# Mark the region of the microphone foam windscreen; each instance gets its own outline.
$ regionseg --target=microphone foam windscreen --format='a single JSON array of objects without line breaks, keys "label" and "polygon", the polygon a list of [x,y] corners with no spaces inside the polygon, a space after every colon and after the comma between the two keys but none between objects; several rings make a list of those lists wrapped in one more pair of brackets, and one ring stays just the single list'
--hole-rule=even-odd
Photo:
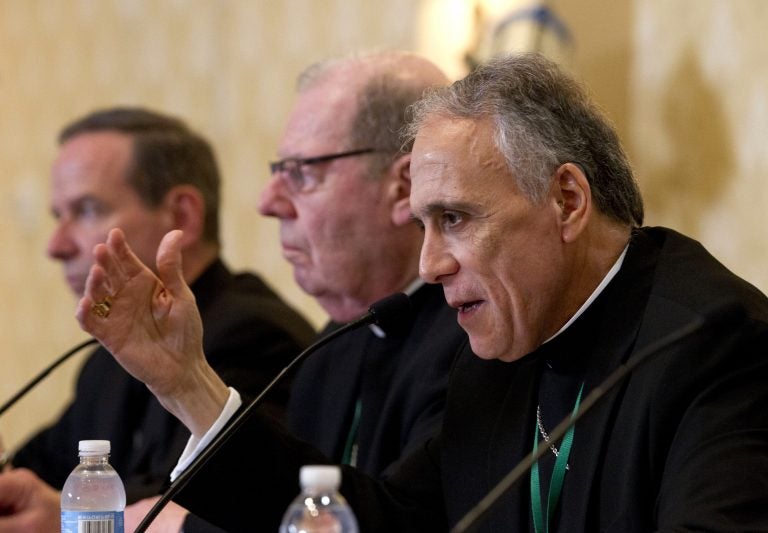
[{"label": "microphone foam windscreen", "polygon": [[395,293],[376,302],[369,307],[369,312],[372,317],[373,322],[388,334],[395,333],[405,328],[412,318],[410,300],[406,294],[402,293]]}]

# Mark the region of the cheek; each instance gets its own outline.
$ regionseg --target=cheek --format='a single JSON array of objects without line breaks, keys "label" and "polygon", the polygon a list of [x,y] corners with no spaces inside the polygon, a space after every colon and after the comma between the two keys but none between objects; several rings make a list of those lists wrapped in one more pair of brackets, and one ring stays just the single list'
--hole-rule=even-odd
[{"label": "cheek", "polygon": [[[372,238],[376,235],[377,227],[373,222],[374,213],[363,211],[356,209],[345,209],[340,206],[331,216],[319,217],[311,223],[307,230],[309,234],[314,235],[319,242],[323,242],[335,248],[340,247],[348,249],[359,249],[365,242],[369,243]],[[361,217],[361,212],[366,214]]]},{"label": "cheek", "polygon": [[124,229],[127,241],[139,259],[148,266],[153,266],[160,241],[165,234],[168,228],[164,227],[159,220],[151,219],[134,219],[130,221],[125,221],[121,227]]},{"label": "cheek", "polygon": [[76,231],[72,233],[72,237],[79,247],[88,257],[92,257],[93,248],[98,244],[106,242],[109,229],[105,228],[103,224],[83,224],[78,227]]},{"label": "cheek", "polygon": [[530,320],[530,316],[538,301],[541,296],[540,291],[542,287],[541,278],[546,272],[548,267],[537,260],[532,263],[514,254],[502,254],[490,257],[479,258],[475,260],[477,268],[481,269],[480,279],[498,311],[497,321],[504,323],[510,321],[517,327],[521,327]]}]

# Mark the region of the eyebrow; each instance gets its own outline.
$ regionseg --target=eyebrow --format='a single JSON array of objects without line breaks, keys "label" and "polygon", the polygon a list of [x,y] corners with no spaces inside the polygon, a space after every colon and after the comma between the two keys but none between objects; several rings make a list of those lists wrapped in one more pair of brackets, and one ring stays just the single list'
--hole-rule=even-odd
[{"label": "eyebrow", "polygon": [[437,213],[441,213],[447,211],[457,211],[469,213],[473,213],[477,211],[477,205],[469,202],[461,201],[450,201],[448,202],[442,201],[427,204],[416,213],[415,213],[412,208],[410,218],[416,221],[432,216]]}]

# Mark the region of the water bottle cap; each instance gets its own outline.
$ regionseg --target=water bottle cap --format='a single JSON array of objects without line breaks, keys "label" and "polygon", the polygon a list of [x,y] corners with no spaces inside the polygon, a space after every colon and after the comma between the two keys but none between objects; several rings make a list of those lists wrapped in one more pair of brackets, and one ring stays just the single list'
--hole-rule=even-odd
[{"label": "water bottle cap", "polygon": [[341,474],[339,466],[325,465],[306,465],[300,468],[300,485],[303,490],[309,487],[327,489],[338,489],[341,479]]},{"label": "water bottle cap", "polygon": [[79,450],[80,454],[91,455],[96,455],[109,454],[111,449],[110,442],[109,440],[81,440],[79,443]]}]

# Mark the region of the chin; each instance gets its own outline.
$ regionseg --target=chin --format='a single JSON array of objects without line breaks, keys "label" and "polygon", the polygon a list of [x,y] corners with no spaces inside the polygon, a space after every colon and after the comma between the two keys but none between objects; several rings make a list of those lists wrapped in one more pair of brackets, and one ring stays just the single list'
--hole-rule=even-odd
[{"label": "chin", "polygon": [[502,354],[498,351],[492,343],[482,341],[478,339],[473,339],[470,335],[470,343],[473,353],[478,357],[485,360],[489,360],[500,359]]},{"label": "chin", "polygon": [[302,271],[298,269],[294,269],[294,280],[299,287],[307,294],[314,297],[317,296],[317,290],[312,282],[311,278]]},{"label": "chin", "polygon": [[504,343],[491,340],[483,343],[478,340],[473,340],[470,336],[470,344],[475,355],[484,360],[499,360],[505,362],[512,362],[520,359],[530,353],[530,350],[524,350],[517,347],[505,345]]}]

